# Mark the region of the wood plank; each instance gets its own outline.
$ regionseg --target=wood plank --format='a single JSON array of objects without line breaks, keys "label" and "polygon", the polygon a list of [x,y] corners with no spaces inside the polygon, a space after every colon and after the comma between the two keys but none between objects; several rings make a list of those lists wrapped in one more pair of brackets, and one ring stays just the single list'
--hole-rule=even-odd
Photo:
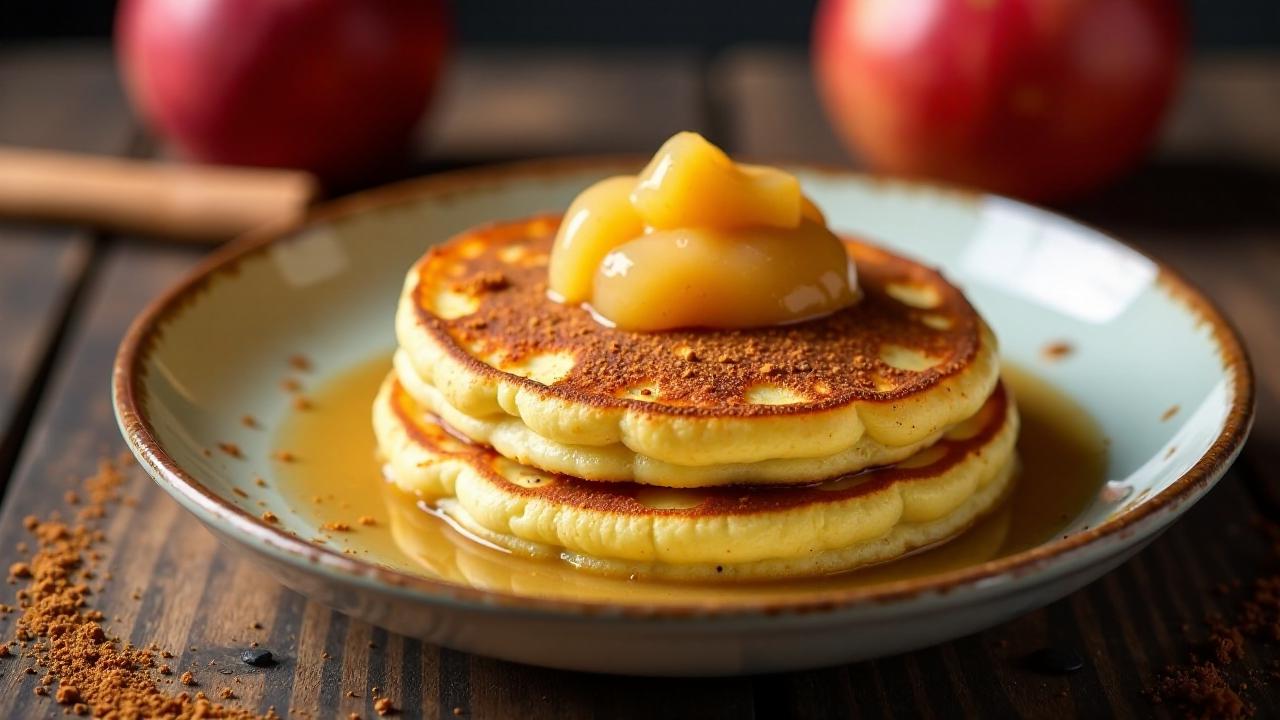
[{"label": "wood plank", "polygon": [[[137,502],[117,509],[106,528],[113,580],[95,600],[121,635],[139,643],[157,641],[181,653],[174,667],[196,667],[206,689],[231,681],[245,706],[263,709],[270,705],[315,718],[355,712],[371,717],[371,687],[381,687],[409,717],[452,717],[454,707],[473,717],[832,716],[1004,716],[1069,717],[1151,713],[1141,688],[1166,662],[1184,659],[1183,622],[1197,624],[1208,611],[1226,612],[1236,598],[1206,592],[1220,582],[1251,576],[1270,559],[1268,545],[1247,525],[1251,496],[1238,470],[1147,551],[1108,578],[1054,605],[978,635],[916,653],[838,668],[754,678],[687,680],[605,677],[532,668],[428,646],[332,613],[279,586],[257,568],[222,549],[163,493],[135,471],[128,490]],[[538,155],[581,150],[646,150],[675,128],[708,126],[697,79],[688,79],[684,62],[636,84],[649,101],[620,99],[623,119],[601,84],[628,83],[626,72],[573,69],[595,63],[561,58],[555,72],[524,66],[537,63],[522,54],[517,63],[481,58],[471,67],[489,66],[449,92],[471,96],[443,112],[436,156]],[[109,248],[73,319],[0,522],[0,568],[14,560],[22,515],[47,513],[102,452],[120,448],[105,390],[106,369],[124,326],[141,305],[196,259],[186,250],[122,243]],[[791,81],[777,71],[779,56],[770,56],[753,78],[735,80],[732,61],[714,68],[713,77],[726,77],[727,96],[715,96],[735,109],[774,107],[774,118],[719,110],[718,117],[742,119],[726,133],[735,149],[761,155],[818,154],[821,115],[795,73],[804,63],[793,56]],[[1273,300],[1259,288],[1277,254],[1261,218],[1247,221],[1235,245],[1254,261],[1238,299],[1228,297],[1241,272],[1231,256],[1204,250],[1195,231],[1179,236],[1153,231],[1138,215],[1106,215],[1106,204],[1083,208],[1119,229],[1131,221],[1146,242],[1186,254],[1179,261],[1235,311],[1248,307],[1265,309],[1242,326],[1249,335],[1271,328]],[[511,136],[496,116],[524,103],[503,98],[520,91],[548,97],[559,93],[584,111],[584,118],[561,117]],[[19,673],[16,665],[0,665],[0,715],[50,714],[53,705],[30,694],[34,678]],[[1043,645],[1078,648],[1089,659],[1084,671],[1065,677],[1038,676],[1023,665],[1024,655]],[[238,664],[237,651],[254,641],[278,654],[280,665],[264,671]],[[1268,670],[1274,657],[1253,651],[1235,671]],[[555,75],[579,79],[558,89],[532,87]],[[1277,713],[1276,698],[1254,691],[1260,712]],[[1209,207],[1203,211],[1203,228],[1218,222]],[[665,97],[678,106],[654,113]],[[658,116],[673,127],[644,125]],[[759,105],[773,92],[785,99]]]},{"label": "wood plank", "polygon": [[[192,669],[204,689],[232,683],[241,704],[263,710],[271,705],[310,717],[327,717],[331,707],[372,717],[371,687],[379,687],[408,717],[452,717],[455,706],[477,716],[503,716],[519,711],[524,717],[668,716],[690,707],[707,708],[707,717],[734,717],[749,709],[748,681],[740,678],[705,682],[596,677],[521,666],[433,648],[341,616],[286,590],[251,563],[228,552],[135,468],[125,495],[133,500],[115,509],[105,529],[111,579],[93,601],[108,616],[107,629],[137,644],[156,642],[175,652],[174,669]],[[99,274],[71,328],[71,339],[60,362],[0,520],[0,565],[16,561],[15,545],[26,537],[21,517],[62,509],[62,494],[93,469],[97,458],[120,449],[105,389],[105,367],[126,324],[145,303],[197,259],[188,249],[125,243],[108,249]],[[31,694],[38,677],[22,674],[19,663],[0,666],[0,716],[21,716],[50,710],[49,700]],[[246,667],[237,655],[253,641],[273,651],[280,663],[268,670]]]},{"label": "wood plank", "polygon": [[[1071,597],[971,638],[912,654],[848,667],[856,698],[879,697],[878,708],[906,717],[941,706],[967,708],[967,694],[979,716],[1081,717],[1149,715],[1154,710],[1141,691],[1168,663],[1185,661],[1191,651],[1186,635],[1204,638],[1203,617],[1228,612],[1239,599],[1238,590],[1223,596],[1210,591],[1219,584],[1259,576],[1274,560],[1265,537],[1249,525],[1256,507],[1250,481],[1255,473],[1280,467],[1280,394],[1276,393],[1280,354],[1275,328],[1280,326],[1280,289],[1274,282],[1280,270],[1280,163],[1274,162],[1280,147],[1273,120],[1280,115],[1280,61],[1273,58],[1218,59],[1195,67],[1155,160],[1112,190],[1068,210],[1163,257],[1209,291],[1236,320],[1254,353],[1263,390],[1253,439],[1242,462],[1214,492],[1135,560]],[[736,119],[733,150],[751,155],[827,162],[838,147],[818,105],[804,55],[768,48],[737,50],[717,65],[723,116]],[[1255,684],[1245,695],[1258,705],[1260,717],[1275,714],[1278,693],[1247,678],[1264,676],[1278,649],[1250,642],[1248,656],[1229,670],[1234,681]],[[1044,677],[1028,672],[1019,659],[1044,645],[1077,648],[1089,659],[1084,671],[1065,677]],[[816,673],[800,673],[783,680],[760,681],[757,710],[798,705],[794,688],[810,685]],[[832,715],[856,709],[828,682],[817,705]],[[962,673],[964,690],[949,697],[935,688],[937,673],[917,668],[941,668],[940,674]]]},{"label": "wood plank", "polygon": [[[21,519],[30,513],[41,517],[62,506],[62,492],[78,485],[76,478],[89,474],[101,456],[122,446],[114,426],[107,383],[111,358],[128,322],[142,305],[195,259],[191,252],[127,247],[109,252],[100,275],[87,290],[86,300],[71,320],[68,340],[53,370],[50,384],[35,420],[0,516],[0,548],[6,566],[19,559],[14,547],[27,538]],[[128,628],[121,620],[136,617],[138,603],[131,598],[135,589],[151,585],[145,568],[136,574],[126,570],[135,564],[148,565],[169,539],[168,531],[177,513],[166,507],[169,514],[145,519],[139,516],[154,504],[145,501],[134,507],[122,506],[108,529],[113,546],[132,549],[112,559],[110,571],[121,574],[121,582],[110,583],[96,602],[111,621],[108,626],[128,637]],[[0,706],[5,716],[26,716],[51,709],[32,693],[34,676],[19,676],[20,666],[9,662],[0,691]],[[134,477],[127,491],[131,497],[147,498],[158,491],[141,476]],[[152,526],[156,532],[135,532]]]},{"label": "wood plank", "polygon": [[[690,697],[712,717],[738,715],[750,709],[748,686],[742,680],[678,684],[620,678],[604,682],[592,677],[526,668],[431,647],[337,615],[282,588],[253,565],[229,554],[135,469],[127,492],[134,500],[114,512],[106,529],[112,579],[93,602],[108,615],[110,630],[137,643],[160,642],[177,653],[174,669],[193,668],[206,690],[230,676],[242,704],[262,710],[271,705],[313,717],[326,716],[335,708],[372,717],[372,687],[378,687],[409,717],[452,717],[454,708],[477,713],[523,710],[530,717],[613,715],[626,711],[669,715],[687,706]],[[48,513],[103,452],[120,448],[107,403],[105,371],[126,323],[142,305],[196,259],[187,250],[125,243],[109,246],[73,322],[7,504],[0,515],[0,563],[13,562],[23,515]],[[554,60],[550,69],[531,67],[522,59],[519,66],[490,65],[488,81],[472,64],[460,112],[476,117],[506,108],[504,95],[543,78],[568,77],[571,83],[550,89],[552,99],[585,108],[579,116],[532,124],[511,142],[502,124],[456,124],[450,150],[549,155],[577,147],[593,151],[646,150],[675,128],[698,127],[697,78],[692,65],[662,61],[644,66],[634,60],[577,69],[567,60]],[[22,674],[11,663],[0,682],[0,714],[12,716],[51,711],[49,702],[30,694],[36,678]],[[269,670],[246,668],[235,657],[251,641],[273,650],[281,663]],[[670,126],[643,126],[627,115],[653,109],[637,102],[645,97],[661,106]],[[621,105],[607,98],[606,87],[633,87],[629,100],[614,92]],[[631,129],[611,137],[605,130],[614,125]],[[509,74],[518,80],[514,85],[501,85]],[[501,92],[486,91],[484,83],[501,87]]]},{"label": "wood plank", "polygon": [[[66,310],[66,304],[80,277],[84,274],[89,256],[89,244],[67,232],[0,224],[0,327],[4,330],[5,340],[0,346],[0,482],[7,474],[21,434],[13,424],[22,422],[34,400],[29,387],[39,376],[42,363],[57,333],[57,328]],[[0,106],[0,118],[5,110]]]},{"label": "wood plank", "polygon": [[[347,620],[282,588],[269,576],[223,548],[135,468],[125,496],[133,499],[115,510],[106,529],[106,547],[115,548],[106,565],[113,578],[95,598],[95,606],[107,614],[107,629],[138,644],[161,643],[176,653],[173,668],[194,670],[204,689],[233,684],[242,702],[264,711],[270,705],[286,708],[293,697],[315,717],[323,715],[321,689],[351,689],[365,698],[355,710],[372,717],[368,686],[384,684],[381,677],[356,676],[351,684],[334,681],[342,660],[322,660],[323,651],[341,659],[346,652],[341,637],[335,645],[328,638],[328,627]],[[70,340],[55,369],[51,385],[0,518],[0,554],[5,566],[19,559],[13,547],[27,537],[20,521],[27,514],[42,516],[61,508],[63,491],[77,487],[76,478],[90,473],[100,457],[114,454],[122,448],[112,417],[106,383],[111,358],[127,324],[145,304],[199,258],[191,249],[121,243],[108,250],[81,312],[71,321]],[[38,677],[22,674],[20,664],[9,662],[0,681],[0,715],[11,717],[50,712],[49,700],[31,694]],[[269,672],[240,664],[237,655],[255,641],[276,650],[281,663]]]},{"label": "wood plank", "polygon": [[0,106],[4,111],[0,118],[0,142],[80,152],[121,153],[132,135],[133,126],[125,105],[123,93],[114,71],[114,64],[109,48],[98,42],[79,44],[45,44],[25,46],[0,46]]},{"label": "wood plank", "polygon": [[[0,488],[7,480],[64,320],[77,290],[90,265],[91,247],[89,234],[79,230],[0,223],[0,328],[4,329],[5,342],[0,344]],[[74,151],[123,152],[131,133],[128,117],[105,47],[71,45],[52,52],[46,49],[0,47],[0,144],[48,147]]]},{"label": "wood plank", "polygon": [[719,115],[730,123],[729,142],[737,151],[773,161],[811,162],[836,166],[860,164],[837,139],[820,104],[816,88],[810,76],[809,61],[805,54],[789,48],[748,48],[726,51],[712,66],[710,87],[714,89],[713,99],[721,108]]},{"label": "wood plank", "polygon": [[[1163,157],[1206,158],[1217,164],[1229,162],[1280,166],[1280,123],[1275,122],[1280,102],[1280,58],[1274,52],[1200,57],[1191,64],[1161,138],[1158,154]],[[829,164],[859,164],[855,155],[846,151],[836,137],[819,102],[806,53],[783,47],[743,47],[727,51],[714,63],[712,88],[718,88],[717,99],[723,106],[723,115],[734,120],[732,143],[745,151],[762,157]]]},{"label": "wood plank", "polygon": [[451,64],[434,111],[423,128],[420,143],[427,155],[439,161],[476,162],[566,154],[609,153],[648,153],[675,131],[704,128],[701,70],[695,56],[678,52],[624,51],[587,54],[543,49],[474,50],[457,56]]},{"label": "wood plank", "polygon": [[1280,124],[1275,113],[1280,106],[1280,55],[1259,52],[1251,54],[1226,54],[1197,58],[1190,68],[1162,139],[1161,153],[1167,156],[1188,156],[1211,157],[1216,161],[1250,165],[1280,166]]}]

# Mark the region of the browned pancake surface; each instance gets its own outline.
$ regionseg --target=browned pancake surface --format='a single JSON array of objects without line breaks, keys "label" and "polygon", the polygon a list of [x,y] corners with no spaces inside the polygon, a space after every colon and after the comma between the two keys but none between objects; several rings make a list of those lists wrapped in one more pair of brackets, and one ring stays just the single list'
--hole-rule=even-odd
[{"label": "browned pancake surface", "polygon": [[[979,317],[960,292],[932,269],[858,240],[845,241],[855,262],[862,299],[853,306],[829,316],[794,325],[741,330],[695,329],[648,333],[623,331],[599,324],[585,308],[557,303],[547,297],[547,260],[560,217],[546,216],[477,228],[432,249],[418,266],[417,319],[453,353],[479,372],[500,373],[464,350],[482,355],[497,351],[515,363],[532,354],[569,351],[577,361],[567,376],[549,387],[552,393],[584,404],[659,408],[671,414],[768,415],[815,411],[861,401],[889,401],[916,394],[965,369],[973,361],[982,343]],[[479,298],[477,312],[448,320],[431,312],[428,293],[441,288]],[[762,385],[780,386],[802,395],[807,401],[786,406],[748,403],[747,390]],[[895,347],[927,356],[932,365],[920,371],[890,364]],[[634,388],[656,385],[662,390],[655,404],[618,396]]]}]

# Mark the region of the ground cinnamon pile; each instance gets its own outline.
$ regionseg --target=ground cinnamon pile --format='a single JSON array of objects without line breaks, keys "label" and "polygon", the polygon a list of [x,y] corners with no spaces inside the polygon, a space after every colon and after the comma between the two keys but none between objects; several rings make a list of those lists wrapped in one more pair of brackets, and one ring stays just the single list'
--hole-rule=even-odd
[{"label": "ground cinnamon pile", "polygon": [[[170,694],[161,690],[155,677],[173,672],[157,659],[163,654],[158,647],[138,648],[110,636],[101,624],[102,613],[87,606],[91,591],[87,583],[98,576],[103,557],[97,547],[105,538],[95,525],[120,498],[121,489],[127,478],[119,471],[124,459],[116,462],[102,461],[96,474],[83,480],[81,493],[67,495],[78,508],[70,521],[55,514],[44,520],[29,515],[23,522],[37,543],[29,562],[14,563],[9,576],[23,584],[17,591],[16,640],[9,643],[0,657],[15,653],[27,661],[24,673],[42,675],[34,692],[66,707],[73,714],[118,718],[200,718],[245,720],[262,717],[243,709],[225,706],[209,700],[203,692]],[[273,709],[265,717],[278,718]]]},{"label": "ground cinnamon pile", "polygon": [[1174,705],[1188,717],[1207,718],[1243,718],[1252,716],[1253,709],[1230,685],[1217,664],[1210,661],[1172,668],[1161,677],[1153,691],[1159,700]]},{"label": "ground cinnamon pile", "polygon": [[[1247,597],[1239,603],[1235,611],[1227,617],[1213,616],[1204,619],[1209,631],[1207,640],[1185,665],[1168,667],[1147,692],[1156,703],[1172,706],[1188,717],[1236,719],[1252,717],[1255,709],[1242,693],[1248,691],[1250,684],[1261,685],[1280,679],[1280,671],[1274,670],[1264,676],[1256,670],[1244,674],[1247,678],[1235,682],[1231,679],[1236,663],[1246,658],[1246,645],[1249,641],[1271,645],[1280,642],[1280,573],[1253,578]],[[1260,519],[1256,524],[1268,540],[1272,560],[1280,560],[1280,525]],[[1229,594],[1243,585],[1238,582],[1218,587],[1220,594]]]}]

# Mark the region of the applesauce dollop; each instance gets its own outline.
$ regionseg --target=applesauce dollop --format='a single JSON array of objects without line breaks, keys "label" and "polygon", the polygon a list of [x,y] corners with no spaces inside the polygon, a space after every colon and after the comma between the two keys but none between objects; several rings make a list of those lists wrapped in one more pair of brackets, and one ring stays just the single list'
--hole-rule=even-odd
[{"label": "applesauce dollop", "polygon": [[571,204],[558,231],[549,264],[549,295],[558,302],[587,305],[600,321],[628,330],[653,331],[687,327],[742,328],[794,323],[826,315],[853,304],[858,299],[855,270],[842,242],[828,229],[821,211],[803,195],[797,177],[777,168],[735,163],[727,154],[695,133],[681,132],[667,141],[638,176],[614,176],[585,189]]}]

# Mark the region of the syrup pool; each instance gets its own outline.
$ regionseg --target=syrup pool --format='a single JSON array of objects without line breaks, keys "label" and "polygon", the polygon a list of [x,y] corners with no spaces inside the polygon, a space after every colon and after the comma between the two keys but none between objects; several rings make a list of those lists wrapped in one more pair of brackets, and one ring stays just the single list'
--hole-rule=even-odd
[{"label": "syrup pool", "polygon": [[[793,599],[843,589],[914,578],[965,568],[1034,547],[1062,534],[1094,499],[1103,484],[1107,443],[1094,421],[1065,394],[1023,369],[1005,366],[1003,376],[1013,390],[1022,419],[1018,447],[1021,465],[1013,491],[995,511],[953,540],[889,563],[830,576],[774,581],[697,583],[658,582],[592,575],[561,561],[520,557],[463,535],[418,500],[384,481],[376,457],[370,410],[379,385],[391,366],[388,358],[376,358],[336,376],[310,393],[311,408],[293,413],[280,429],[276,447],[289,447],[304,461],[280,467],[276,481],[287,502],[329,547],[387,567],[471,587],[530,596],[625,603],[707,603],[719,605]],[[325,524],[349,526],[347,531],[324,531]]]}]

